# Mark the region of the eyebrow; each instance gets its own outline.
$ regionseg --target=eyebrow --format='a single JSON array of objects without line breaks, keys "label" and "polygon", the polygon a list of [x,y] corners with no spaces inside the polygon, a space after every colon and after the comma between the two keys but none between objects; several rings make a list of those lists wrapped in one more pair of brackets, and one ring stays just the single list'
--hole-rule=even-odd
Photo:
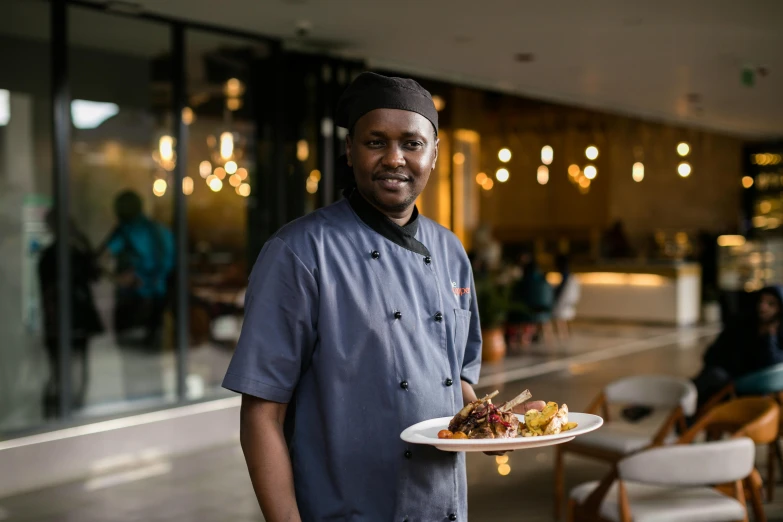
[{"label": "eyebrow", "polygon": [[[401,134],[402,139],[411,138],[415,138],[423,140],[427,139],[420,133],[416,131],[406,131]],[[369,135],[373,137],[388,138],[388,136],[385,132],[377,130],[373,130],[368,132]]]}]

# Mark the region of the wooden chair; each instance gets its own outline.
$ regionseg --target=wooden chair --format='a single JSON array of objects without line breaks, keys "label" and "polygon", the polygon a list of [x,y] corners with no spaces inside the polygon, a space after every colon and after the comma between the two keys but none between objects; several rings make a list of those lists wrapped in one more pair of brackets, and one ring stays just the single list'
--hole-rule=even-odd
[{"label": "wooden chair", "polygon": [[[760,371],[746,375],[729,384],[711,398],[698,412],[696,418],[699,419],[713,408],[729,399],[748,396],[767,396],[773,398],[779,405],[783,405],[783,364],[779,364]],[[783,450],[780,446],[780,440],[777,436],[768,446],[767,469],[767,500],[771,501],[774,497],[775,475],[775,460],[783,473]],[[781,418],[781,428],[783,428],[783,418]]]},{"label": "wooden chair", "polygon": [[[702,433],[706,434],[708,440],[717,440],[727,434],[734,438],[745,437],[750,439],[756,444],[769,444],[777,440],[778,436],[780,419],[780,408],[776,401],[767,397],[747,397],[733,400],[717,406],[710,410],[703,416],[685,433],[680,438],[678,443],[685,444],[691,443]],[[746,496],[750,497],[754,512],[754,519],[759,522],[766,522],[766,517],[762,504],[761,494],[763,487],[763,482],[758,471],[754,466],[752,473],[744,482]]]},{"label": "wooden chair", "polygon": [[[743,483],[753,471],[756,445],[746,437],[693,445],[680,445],[652,448],[619,461],[613,471],[601,482],[596,481],[583,484],[572,490],[568,513],[568,522],[650,522],[654,521],[679,522],[748,522]],[[711,486],[715,484],[731,484],[732,495],[727,495]]]},{"label": "wooden chair", "polygon": [[[601,414],[604,419],[604,426],[596,432],[584,435],[571,442],[556,446],[554,512],[555,518],[559,520],[564,497],[564,456],[568,452],[605,461],[613,464],[627,456],[650,447],[676,442],[676,437],[673,432],[677,424],[685,432],[685,417],[694,414],[697,401],[697,392],[691,381],[676,377],[660,375],[641,375],[622,379],[606,386],[586,410],[587,413]],[[632,404],[667,409],[667,417],[654,433],[650,433],[647,429],[619,420],[610,419],[609,404]]]}]

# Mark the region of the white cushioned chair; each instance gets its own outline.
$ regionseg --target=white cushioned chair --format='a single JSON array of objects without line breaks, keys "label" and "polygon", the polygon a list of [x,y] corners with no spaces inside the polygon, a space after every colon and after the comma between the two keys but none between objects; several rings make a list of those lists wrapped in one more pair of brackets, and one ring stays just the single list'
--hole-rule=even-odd
[{"label": "white cushioned chair", "polygon": [[[697,402],[697,391],[691,380],[665,375],[641,375],[622,379],[607,385],[584,412],[599,414],[605,419],[601,429],[579,437],[573,441],[556,447],[555,472],[555,518],[559,520],[565,492],[564,477],[564,457],[567,452],[614,463],[629,455],[650,447],[676,442],[675,424],[679,423],[684,432],[686,416],[695,414]],[[647,423],[633,424],[620,419],[611,419],[609,406],[614,404],[637,405],[663,410],[665,417],[659,424],[652,426]]]},{"label": "white cushioned chair", "polygon": [[[742,438],[691,445],[676,445],[649,449],[619,461],[615,470],[602,481],[584,483],[570,491],[568,522],[722,522],[747,521],[747,512],[742,481],[748,477],[754,468],[755,444],[750,438]],[[718,491],[714,486],[732,484],[733,497]]]}]

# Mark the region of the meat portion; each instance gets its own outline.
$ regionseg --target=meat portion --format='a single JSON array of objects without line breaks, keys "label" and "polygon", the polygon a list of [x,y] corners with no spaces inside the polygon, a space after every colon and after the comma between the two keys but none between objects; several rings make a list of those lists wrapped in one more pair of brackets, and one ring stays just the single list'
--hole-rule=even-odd
[{"label": "meat portion", "polygon": [[449,424],[449,431],[454,433],[461,432],[471,439],[513,438],[518,436],[519,420],[512,410],[515,406],[528,400],[532,395],[526,389],[523,393],[499,407],[492,404],[491,399],[497,395],[497,391],[483,398],[469,404],[458,413]]}]

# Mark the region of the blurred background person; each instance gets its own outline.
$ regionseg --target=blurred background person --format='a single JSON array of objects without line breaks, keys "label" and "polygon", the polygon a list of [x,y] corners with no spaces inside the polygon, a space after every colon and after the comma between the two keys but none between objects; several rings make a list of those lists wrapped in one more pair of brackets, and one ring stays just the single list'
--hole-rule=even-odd
[{"label": "blurred background person", "polygon": [[522,272],[522,278],[515,283],[511,291],[511,304],[508,319],[512,332],[512,345],[517,344],[523,347],[530,345],[534,339],[542,339],[545,343],[552,340],[552,328],[551,321],[554,302],[554,294],[552,286],[547,282],[545,276],[539,268],[532,251],[524,251],[519,257],[519,262]]},{"label": "blurred background person", "polygon": [[114,209],[118,224],[107,239],[105,248],[115,260],[115,292],[114,327],[119,344],[154,348],[159,347],[163,314],[166,306],[174,260],[174,247],[172,234],[166,227],[144,215],[142,200],[136,192],[124,191],[115,198]]},{"label": "blurred background person", "polygon": [[[99,272],[91,246],[87,238],[71,220],[68,240],[70,253],[71,271],[71,359],[79,370],[79,377],[71,380],[74,384],[74,395],[72,404],[75,409],[83,407],[89,381],[89,370],[88,347],[91,338],[103,332],[104,327],[96,306],[91,286],[99,277]],[[49,362],[50,374],[43,393],[43,411],[45,417],[54,417],[58,414],[60,365],[59,352],[59,329],[57,309],[58,303],[58,269],[56,255],[59,242],[62,238],[57,237],[56,212],[53,208],[46,214],[46,224],[49,230],[54,236],[54,241],[42,251],[38,266],[38,276],[42,296],[44,327],[44,343]]]},{"label": "blurred background person", "polygon": [[561,278],[560,283],[554,290],[554,307],[552,315],[558,337],[561,340],[566,340],[569,336],[569,322],[573,321],[576,315],[576,307],[579,301],[580,295],[580,287],[578,279],[570,272],[569,260],[566,255],[560,254],[555,258],[556,269],[560,274]]},{"label": "blurred background person", "polygon": [[714,343],[706,351],[703,358],[704,367],[694,381],[698,391],[699,406],[708,402],[710,398],[733,380],[742,376],[783,362],[783,342],[780,325],[783,306],[783,287],[778,285],[764,288],[758,294],[758,303],[754,315],[748,318],[739,319],[725,328]]}]

